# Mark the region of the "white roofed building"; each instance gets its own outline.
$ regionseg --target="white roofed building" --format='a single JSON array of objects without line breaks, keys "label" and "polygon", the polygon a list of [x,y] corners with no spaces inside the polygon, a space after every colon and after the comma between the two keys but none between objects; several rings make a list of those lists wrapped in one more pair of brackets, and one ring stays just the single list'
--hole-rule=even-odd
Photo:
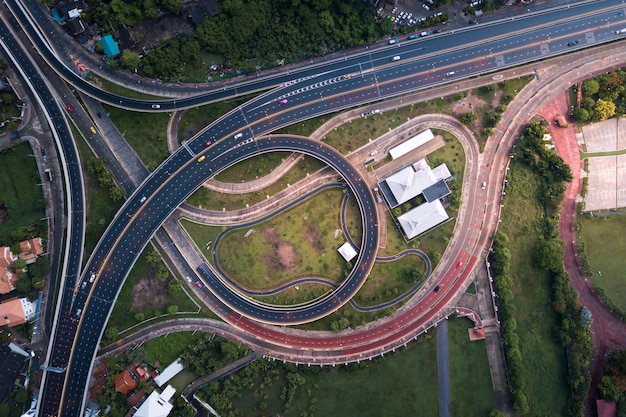
[{"label": "white roofed building", "polygon": [[437,200],[433,202],[422,204],[403,214],[397,217],[397,219],[405,235],[409,240],[427,231],[449,219],[449,217],[440,201]]},{"label": "white roofed building", "polygon": [[423,192],[423,190],[436,183],[437,180],[433,173],[433,171],[428,165],[424,158],[411,166],[406,167],[389,176],[379,183],[379,187],[388,203],[391,209],[415,197]]},{"label": "white roofed building", "polygon": [[176,392],[175,388],[169,385],[160,394],[155,389],[134,414],[134,417],[167,417],[173,407],[173,404],[169,402],[175,393]]},{"label": "white roofed building", "polygon": [[396,159],[406,154],[422,145],[426,144],[435,137],[430,129],[428,129],[422,132],[403,142],[395,147],[390,149],[389,153],[392,159]]},{"label": "white roofed building", "polygon": [[160,387],[166,383],[177,374],[185,368],[181,362],[180,358],[178,358],[163,370],[164,371],[154,378],[155,383]]},{"label": "white roofed building", "polygon": [[357,252],[353,246],[348,242],[345,242],[338,250],[338,251],[343,258],[344,258],[346,262],[350,262],[353,258],[357,256]]}]

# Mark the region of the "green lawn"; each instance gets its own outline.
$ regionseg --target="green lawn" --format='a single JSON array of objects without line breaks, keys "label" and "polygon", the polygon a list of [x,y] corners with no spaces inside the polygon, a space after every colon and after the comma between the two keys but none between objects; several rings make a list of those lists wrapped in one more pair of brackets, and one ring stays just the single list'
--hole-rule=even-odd
[{"label": "green lawn", "polygon": [[[4,239],[7,233],[14,231],[21,227],[29,226],[36,223],[46,215],[44,209],[46,203],[41,185],[42,181],[47,181],[40,178],[31,146],[28,142],[23,142],[0,151],[0,209],[0,239]],[[42,236],[45,240],[48,236]]]},{"label": "green lawn", "polygon": [[473,327],[473,322],[465,318],[448,320],[449,351],[451,390],[451,407],[453,416],[475,417],[483,417],[488,415],[490,410],[495,408],[495,398],[486,349],[485,340],[469,341],[468,329]]},{"label": "green lawn", "polygon": [[402,258],[393,262],[376,262],[366,282],[354,298],[358,305],[363,306],[369,306],[378,305],[391,300],[407,291],[417,282],[413,275],[413,271],[417,270],[425,272],[425,263],[418,255],[407,255]]},{"label": "green lawn", "polygon": [[509,249],[511,253],[511,277],[513,278],[517,325],[517,332],[526,375],[526,386],[524,390],[531,409],[530,416],[562,416],[569,396],[569,389],[567,383],[567,367],[565,351],[554,335],[554,331],[558,326],[558,318],[551,304],[551,284],[547,274],[535,266],[532,257],[532,249],[538,236],[538,219],[544,214],[535,201],[537,180],[529,168],[513,161],[509,175],[509,184],[504,202],[501,228],[509,237]]},{"label": "green lawn", "polygon": [[144,113],[134,112],[107,105],[103,105],[110,118],[129,144],[139,156],[143,163],[151,170],[155,169],[159,165],[169,156],[169,151],[167,147],[167,142],[166,131],[169,118],[168,113]]},{"label": "green lawn", "polygon": [[186,110],[178,125],[178,136],[179,140],[188,140],[215,120],[254,97],[254,94],[213,103],[207,105]]},{"label": "green lawn", "polygon": [[218,226],[208,226],[191,221],[187,219],[181,219],[180,222],[181,225],[189,235],[205,258],[212,263],[211,252],[212,244],[215,240],[217,236],[226,227]]},{"label": "green lawn", "polygon": [[[231,232],[222,239],[217,253],[222,268],[237,281],[250,288],[271,288],[296,278],[314,276],[322,276],[339,282],[344,278],[343,273],[346,264],[337,252],[337,248],[343,244],[343,238],[334,239],[335,230],[340,229],[339,208],[345,192],[340,189],[322,191],[304,203],[261,224]],[[246,238],[245,234],[251,229],[255,231]]]},{"label": "green lawn", "polygon": [[[189,313],[193,315],[198,315],[198,307],[184,291],[180,291],[177,295],[170,294],[167,290],[167,283],[175,277],[170,276],[162,280],[157,278],[155,268],[149,264],[146,258],[148,251],[154,250],[149,244],[139,257],[130,272],[119,294],[110,318],[107,327],[114,327],[122,331],[151,318],[166,314],[167,307],[171,305],[177,305],[179,313]],[[183,281],[177,280],[183,288],[187,288]],[[173,315],[166,315],[164,319],[172,319]],[[205,306],[203,316],[208,311]],[[216,317],[211,313],[208,317]],[[153,324],[153,320],[146,323]],[[145,297],[149,300],[141,300]],[[136,316],[142,314],[142,318]]]},{"label": "green lawn", "polygon": [[167,335],[151,339],[145,342],[142,346],[146,353],[146,361],[150,364],[160,363],[159,369],[162,370],[179,357],[187,348],[187,347],[204,336],[199,332],[175,332]]},{"label": "green lawn", "polygon": [[[309,175],[314,173],[325,166],[321,161],[308,156],[306,156],[276,182],[265,188],[251,193],[235,194],[228,194],[215,192],[202,187],[193,193],[188,199],[188,203],[203,208],[215,210],[232,210],[241,209],[256,204],[285,189],[290,185],[293,184]],[[237,176],[237,170],[241,170],[242,176],[250,176],[250,173],[260,170],[264,171],[270,167],[268,160],[253,158],[249,164],[247,160],[235,165],[230,169],[231,173],[229,176],[233,175]]]},{"label": "green lawn", "polygon": [[583,226],[578,234],[578,238],[584,245],[585,252],[593,275],[589,279],[594,285],[603,289],[607,298],[623,311],[626,311],[626,280],[623,273],[626,268],[626,259],[623,255],[626,251],[626,217],[622,215],[616,215],[605,217],[597,217],[579,216],[579,223]]},{"label": "green lawn", "polygon": [[117,211],[121,206],[121,202],[115,202],[109,196],[109,190],[100,186],[95,175],[88,173],[86,166],[86,161],[94,155],[84,139],[76,129],[72,125],[72,130],[75,137],[78,150],[80,155],[85,183],[86,198],[87,210],[85,240],[85,256],[89,256],[93,250]]},{"label": "green lawn", "polygon": [[[238,416],[256,417],[281,415],[285,417],[298,416],[385,417],[402,417],[407,416],[438,417],[437,365],[436,354],[436,339],[432,332],[409,347],[383,358],[343,367],[306,368],[306,366],[298,366],[299,374],[304,377],[305,383],[297,389],[293,402],[286,411],[283,402],[279,398],[285,383],[285,370],[277,376],[273,373],[266,373],[270,377],[257,382],[252,389],[244,391],[232,400]],[[266,410],[259,410],[259,400],[264,400],[267,406]]]},{"label": "green lawn", "polygon": [[230,167],[216,175],[216,180],[233,183],[245,182],[255,180],[268,174],[281,164],[283,160],[292,154],[288,152],[274,152],[263,154],[250,158],[243,162]]}]

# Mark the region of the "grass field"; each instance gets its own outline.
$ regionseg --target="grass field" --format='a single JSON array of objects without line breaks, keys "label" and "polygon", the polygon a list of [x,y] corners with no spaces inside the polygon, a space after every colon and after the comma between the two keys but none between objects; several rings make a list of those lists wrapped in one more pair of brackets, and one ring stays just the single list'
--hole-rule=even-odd
[{"label": "grass field", "polygon": [[85,181],[87,211],[85,239],[85,256],[89,256],[111,221],[117,211],[121,206],[121,202],[115,202],[109,196],[109,190],[100,186],[96,177],[88,172],[86,166],[86,161],[94,155],[84,139],[72,125],[73,134],[74,134],[81,159],[81,164]]},{"label": "grass field", "polygon": [[477,417],[483,417],[488,415],[490,410],[495,408],[495,398],[486,349],[484,340],[469,341],[468,330],[474,326],[470,320],[463,318],[448,321],[449,352],[451,389],[451,402],[452,416]]},{"label": "grass field", "polygon": [[188,348],[186,347],[203,337],[203,334],[198,332],[178,332],[147,340],[142,346],[146,353],[146,359],[148,363],[153,365],[158,361],[160,364],[159,369],[162,370],[179,357]]},{"label": "grass field", "polygon": [[271,288],[296,278],[314,276],[322,276],[339,282],[344,278],[343,274],[346,264],[337,252],[337,248],[343,243],[343,239],[333,239],[335,230],[340,229],[339,208],[345,192],[340,189],[323,191],[304,203],[266,222],[251,227],[255,232],[245,238],[248,228],[236,230],[225,236],[217,249],[221,266],[234,279],[249,288]]},{"label": "grass field", "polygon": [[526,386],[524,390],[530,406],[530,416],[562,416],[569,396],[569,389],[567,383],[567,367],[565,351],[555,338],[554,329],[558,328],[558,318],[551,304],[551,285],[545,272],[535,267],[532,257],[532,250],[538,235],[538,220],[544,213],[535,201],[537,180],[529,168],[513,161],[510,169],[502,219],[501,230],[509,236],[509,249],[511,253],[511,277],[513,278],[517,325],[517,330],[526,376]]},{"label": "grass field", "polygon": [[[193,315],[198,315],[198,307],[183,290],[176,295],[171,295],[167,290],[167,282],[174,277],[167,278],[162,281],[155,276],[155,268],[150,265],[146,258],[147,251],[153,250],[149,244],[137,260],[130,272],[119,294],[106,327],[116,327],[120,332],[145,320],[165,314],[168,306],[177,305],[179,313],[187,312]],[[201,316],[217,317],[209,311],[207,307],[203,307]],[[138,298],[148,298],[147,302],[139,303],[142,307],[135,307]],[[136,316],[139,313],[143,315],[143,320],[138,320]],[[179,281],[182,287],[186,288],[186,283]],[[138,285],[146,290],[140,291]],[[173,317],[167,315],[168,319]],[[153,324],[154,320],[148,323]],[[156,295],[160,296],[157,300]]]},{"label": "grass field", "polygon": [[168,113],[145,113],[133,112],[107,105],[103,105],[110,118],[129,144],[139,156],[142,161],[150,170],[154,169],[170,155],[167,146],[166,130],[169,118]]},{"label": "grass field", "polygon": [[[247,205],[252,206],[285,189],[289,186],[324,167],[325,165],[315,158],[306,156],[276,182],[265,188],[251,193],[237,194],[231,194],[219,193],[208,190],[203,187],[199,189],[188,199],[188,203],[203,208],[215,210],[233,210],[245,208]],[[254,171],[259,169],[263,166],[270,167],[269,163],[254,158],[249,166],[247,160],[234,166],[230,170],[235,176],[238,169],[245,173]],[[234,182],[240,182],[240,180]]]},{"label": "grass field", "polygon": [[391,300],[409,290],[417,281],[413,279],[412,273],[415,270],[425,271],[425,264],[423,260],[416,255],[407,255],[402,258],[393,262],[376,262],[366,282],[354,298],[358,305],[363,306],[369,306],[378,305]]},{"label": "grass field", "polygon": [[10,232],[22,227],[36,223],[45,216],[45,200],[42,188],[39,184],[43,181],[39,176],[36,161],[32,155],[33,151],[28,141],[0,151],[0,200],[0,239]]},{"label": "grass field", "polygon": [[586,255],[589,262],[592,275],[589,279],[594,285],[603,289],[607,297],[618,307],[623,311],[626,311],[626,280],[623,275],[626,268],[626,258],[622,256],[626,251],[626,217],[622,215],[616,215],[605,217],[597,217],[579,216],[579,222],[583,227],[578,233],[578,237],[584,245]]},{"label": "grass field", "polygon": [[186,110],[178,125],[178,141],[190,139],[212,122],[233,109],[254,97],[252,94],[234,99],[227,100],[209,104],[207,105]]},{"label": "grass field", "polygon": [[[233,400],[238,416],[255,417],[281,415],[285,417],[308,415],[313,416],[371,417],[402,417],[406,416],[435,417],[439,415],[438,408],[436,346],[436,338],[430,333],[427,337],[392,355],[373,361],[366,361],[350,367],[324,368],[315,372],[301,372],[306,381],[297,391],[291,407],[285,412],[283,403],[279,398],[284,382],[284,377],[265,385],[261,392],[257,383],[255,389],[247,390]],[[259,398],[266,398],[267,407],[264,411],[257,408]],[[315,412],[309,414],[302,414],[310,411],[313,403]]]},{"label": "grass field", "polygon": [[283,160],[292,154],[288,152],[274,152],[263,154],[250,158],[243,162],[230,167],[216,175],[216,179],[224,182],[235,183],[251,181],[267,175],[279,165]]}]

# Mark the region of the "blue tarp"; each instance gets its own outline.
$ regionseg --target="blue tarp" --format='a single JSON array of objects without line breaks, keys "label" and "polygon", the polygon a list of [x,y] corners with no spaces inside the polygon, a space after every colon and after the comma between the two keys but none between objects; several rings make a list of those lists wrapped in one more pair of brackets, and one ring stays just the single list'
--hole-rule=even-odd
[{"label": "blue tarp", "polygon": [[110,58],[117,56],[120,53],[118,45],[110,34],[101,38],[99,42],[101,43],[104,49],[104,52],[107,57]]}]

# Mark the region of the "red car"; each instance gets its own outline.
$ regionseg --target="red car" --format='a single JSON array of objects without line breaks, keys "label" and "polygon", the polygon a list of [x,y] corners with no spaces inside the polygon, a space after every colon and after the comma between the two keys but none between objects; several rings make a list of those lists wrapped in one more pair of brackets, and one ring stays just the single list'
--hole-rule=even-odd
[{"label": "red car", "polygon": [[198,288],[203,288],[203,286],[201,282],[199,280],[198,282],[197,280],[196,285]]},{"label": "red car", "polygon": [[71,105],[67,104],[69,105],[66,105],[67,110],[71,113],[73,113],[74,110]]},{"label": "red car", "polygon": [[282,105],[287,103],[288,101],[287,99],[283,99],[279,101],[279,105]]},{"label": "red car", "polygon": [[207,142],[206,140],[205,146],[207,147],[211,145],[212,143],[209,139]]}]

